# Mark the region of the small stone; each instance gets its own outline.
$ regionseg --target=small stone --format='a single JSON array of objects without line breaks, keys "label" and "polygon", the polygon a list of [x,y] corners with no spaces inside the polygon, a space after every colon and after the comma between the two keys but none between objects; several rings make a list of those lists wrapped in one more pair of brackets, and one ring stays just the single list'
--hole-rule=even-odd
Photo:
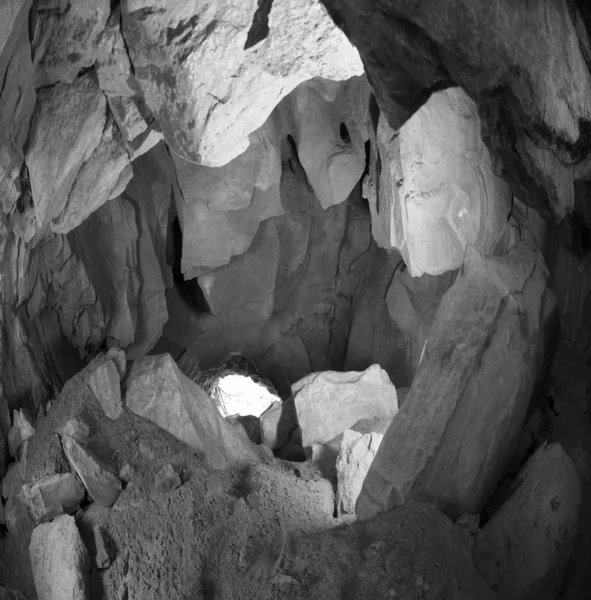
[{"label": "small stone", "polygon": [[27,456],[27,452],[29,445],[29,441],[25,440],[21,447],[21,451],[19,460],[18,464],[19,472],[23,480],[26,479]]},{"label": "small stone", "polygon": [[90,437],[90,429],[87,423],[82,420],[77,418],[73,418],[68,420],[64,427],[56,431],[61,436],[68,436],[73,438],[80,443],[84,444],[87,443]]},{"label": "small stone", "polygon": [[98,569],[106,569],[111,565],[116,555],[114,547],[103,528],[99,526],[95,526],[93,529],[94,543],[96,551],[95,563]]},{"label": "small stone", "polygon": [[126,484],[133,480],[136,476],[136,471],[134,467],[128,463],[125,463],[121,468],[119,472],[119,478]]},{"label": "small stone", "polygon": [[157,472],[155,476],[155,486],[157,490],[163,493],[167,493],[176,489],[183,484],[179,476],[174,469],[171,464],[167,464]]},{"label": "small stone", "polygon": [[35,429],[30,419],[23,409],[19,410],[13,410],[13,426],[19,428],[23,442],[29,439],[35,433]]},{"label": "small stone", "polygon": [[22,486],[21,499],[28,509],[36,524],[48,521],[64,513],[73,514],[80,506],[85,497],[85,488],[74,473],[52,475],[34,483]]},{"label": "small stone", "polygon": [[475,535],[478,533],[480,524],[480,515],[474,514],[463,513],[455,521],[457,525],[466,529],[471,535]]},{"label": "small stone", "polygon": [[52,522],[39,525],[32,533],[29,551],[31,566],[38,600],[87,600],[89,559],[88,553],[77,528],[74,517],[67,515],[62,515]]},{"label": "small stone", "polygon": [[23,442],[22,437],[20,430],[16,427],[11,427],[8,434],[8,440],[9,454],[13,460],[18,460],[19,452]]},{"label": "small stone", "polygon": [[114,347],[108,350],[105,355],[105,359],[113,361],[113,362],[116,367],[118,372],[121,380],[125,376],[127,364],[126,356],[124,350]]},{"label": "small stone", "polygon": [[64,436],[62,440],[64,450],[72,467],[77,473],[93,500],[102,506],[109,507],[116,501],[122,489],[121,482],[117,476],[112,472],[110,468],[106,465],[88,449],[81,445],[73,438],[69,436]]},{"label": "small stone", "polygon": [[118,418],[122,412],[122,406],[120,382],[120,374],[115,364],[111,359],[98,366],[90,376],[88,380],[88,384],[98,401],[107,417],[114,420]]}]

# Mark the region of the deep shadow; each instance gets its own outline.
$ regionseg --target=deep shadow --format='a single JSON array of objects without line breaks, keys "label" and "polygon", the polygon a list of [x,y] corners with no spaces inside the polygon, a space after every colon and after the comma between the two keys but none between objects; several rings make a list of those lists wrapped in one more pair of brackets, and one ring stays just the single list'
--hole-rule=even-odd
[{"label": "deep shadow", "polygon": [[273,0],[258,0],[258,6],[253,18],[253,20],[244,46],[244,50],[248,49],[262,41],[269,35],[269,27],[268,20],[271,9],[272,8]]}]

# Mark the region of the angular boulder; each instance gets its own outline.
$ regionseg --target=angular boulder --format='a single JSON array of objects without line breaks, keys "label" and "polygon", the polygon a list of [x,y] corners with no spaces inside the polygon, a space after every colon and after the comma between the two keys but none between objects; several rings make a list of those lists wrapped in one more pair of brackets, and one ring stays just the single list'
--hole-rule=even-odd
[{"label": "angular boulder", "polygon": [[477,536],[474,549],[475,564],[479,572],[500,598],[508,600],[553,600],[560,595],[568,562],[575,545],[581,504],[581,486],[577,470],[573,462],[558,443],[552,443],[537,450],[519,474],[514,492]]},{"label": "angular boulder", "polygon": [[64,514],[73,514],[80,506],[86,495],[85,488],[74,472],[65,474],[58,474],[46,477],[32,484],[25,484],[21,491],[21,499],[28,508],[36,524],[49,521],[55,517]]},{"label": "angular boulder", "polygon": [[[411,275],[416,277],[423,274],[438,275],[461,266],[466,245],[471,244],[484,254],[489,254],[503,234],[511,207],[511,191],[507,183],[494,173],[492,158],[482,139],[478,107],[461,88],[449,88],[434,94],[398,131],[390,128],[383,113],[380,118],[377,135],[381,165],[380,179],[372,188],[379,191],[379,210],[377,203],[378,193],[369,196],[375,239],[387,248],[400,250]],[[375,233],[376,228],[381,228],[379,235]]]},{"label": "angular boulder", "polygon": [[354,514],[356,502],[362,488],[363,482],[372,463],[383,438],[383,434],[373,432],[364,434],[351,430],[346,430],[343,435],[336,463],[337,482],[337,510],[339,514],[347,513]]},{"label": "angular boulder", "polygon": [[63,436],[62,443],[67,457],[72,467],[77,473],[91,497],[100,505],[106,507],[112,506],[119,496],[122,490],[121,482],[115,473],[100,459],[73,438],[68,436]]},{"label": "angular boulder", "polygon": [[276,401],[266,410],[260,415],[261,441],[273,450],[283,447],[289,442],[291,434],[298,425],[294,402],[291,398],[283,402]]},{"label": "angular boulder", "polygon": [[129,373],[127,381],[126,406],[135,413],[152,421],[204,455],[206,462],[217,468],[224,468],[235,460],[251,460],[255,458],[255,453],[248,439],[240,432],[233,429],[223,418],[211,399],[203,389],[183,374],[169,354],[149,356],[135,362]]},{"label": "angular boulder", "polygon": [[93,371],[88,380],[88,384],[94,394],[107,417],[111,419],[116,419],[121,415],[122,409],[122,405],[120,383],[120,374],[115,364],[112,360],[108,360],[100,365]]},{"label": "angular boulder", "polygon": [[[227,0],[205,3],[195,0],[180,4],[171,0],[153,0],[149,5],[126,3],[122,5],[122,27],[137,80],[147,103],[162,128],[167,143],[175,155],[190,161],[216,167],[224,165],[248,148],[248,136],[262,125],[278,102],[299,84],[316,76],[328,79],[343,80],[364,71],[356,50],[332,21],[325,9],[317,0],[275,0],[272,4],[248,0],[238,5]],[[162,44],[163,31],[169,32],[166,43]]]},{"label": "angular boulder", "polygon": [[515,449],[539,369],[543,370],[543,352],[549,307],[555,309],[552,292],[546,287],[547,271],[540,254],[521,244],[504,257],[483,258],[474,248],[468,247],[462,272],[441,302],[425,347],[422,360],[407,399],[388,430],[365,480],[357,505],[356,514],[360,519],[367,519],[402,503],[410,496],[428,497],[451,516],[478,513],[501,477]]},{"label": "angular boulder", "polygon": [[89,577],[90,559],[77,527],[74,517],[68,515],[64,515],[59,517],[52,522],[39,525],[32,533],[29,548],[29,556],[38,600],[87,600],[89,591]]},{"label": "angular boulder", "polygon": [[324,443],[349,428],[361,419],[381,418],[386,419],[394,417],[398,411],[398,406],[396,390],[385,371],[378,365],[373,365],[362,372],[338,372],[330,371],[314,373],[293,384],[292,389],[298,421],[301,430],[303,450],[310,452],[313,444]]}]

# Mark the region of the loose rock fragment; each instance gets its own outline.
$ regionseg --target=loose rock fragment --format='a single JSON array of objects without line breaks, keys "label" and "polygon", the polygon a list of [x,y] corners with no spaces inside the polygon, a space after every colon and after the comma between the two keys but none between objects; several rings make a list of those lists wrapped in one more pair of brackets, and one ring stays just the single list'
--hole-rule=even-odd
[{"label": "loose rock fragment", "polygon": [[21,497],[24,503],[28,508],[36,524],[48,521],[64,513],[73,514],[79,507],[86,495],[86,490],[74,472],[66,474],[58,474],[46,477],[32,484],[24,485],[21,491]]},{"label": "loose rock fragment", "polygon": [[288,442],[293,431],[297,426],[297,418],[293,398],[282,402],[275,402],[266,410],[260,415],[261,437],[262,442],[274,450],[285,446]]},{"label": "loose rock fragment", "polygon": [[158,491],[165,493],[172,491],[182,485],[182,482],[180,477],[171,464],[167,464],[157,472],[155,476],[155,486]]},{"label": "loose rock fragment", "polygon": [[98,366],[90,376],[88,382],[89,385],[107,417],[111,419],[117,419],[121,414],[122,410],[122,406],[119,371],[111,359]]},{"label": "loose rock fragment", "polygon": [[61,436],[67,436],[71,437],[81,444],[87,443],[90,437],[90,429],[87,423],[78,418],[74,418],[68,420],[64,426],[56,432]]},{"label": "loose rock fragment", "polygon": [[79,443],[73,438],[68,436],[64,436],[62,441],[65,452],[73,468],[79,476],[91,497],[101,506],[108,507],[112,505],[117,499],[122,489],[121,482],[117,476],[99,459],[91,452]]},{"label": "loose rock fragment", "polygon": [[29,549],[29,554],[38,600],[87,600],[89,559],[88,553],[77,528],[74,517],[67,515],[62,515],[52,522],[39,525],[32,533]]}]

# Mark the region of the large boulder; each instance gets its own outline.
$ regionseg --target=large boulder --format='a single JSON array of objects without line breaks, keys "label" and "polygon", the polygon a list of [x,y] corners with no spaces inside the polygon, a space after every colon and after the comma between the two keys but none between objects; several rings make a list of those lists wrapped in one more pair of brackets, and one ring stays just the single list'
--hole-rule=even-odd
[{"label": "large boulder", "polygon": [[475,563],[478,570],[500,598],[511,600],[552,600],[558,597],[561,591],[567,565],[574,547],[577,533],[581,503],[581,486],[577,470],[573,462],[557,442],[539,448],[519,474],[514,492],[477,536],[474,549]]},{"label": "large boulder", "polygon": [[468,247],[462,271],[441,302],[423,353],[423,358],[406,401],[387,432],[366,478],[355,510],[359,518],[366,519],[402,503],[410,496],[429,497],[448,514],[478,513],[494,488],[511,458],[521,430],[538,372],[544,370],[543,353],[548,312],[554,308],[553,296],[546,286],[547,272],[540,254],[522,244],[503,257],[483,258],[473,247]]},{"label": "large boulder", "polygon": [[339,80],[362,74],[363,69],[357,53],[317,0],[276,0],[272,3],[248,1],[203,2],[196,0],[180,4],[172,0],[155,0],[149,3],[133,0],[122,5],[123,30],[138,83],[150,108],[161,126],[167,143],[176,155],[184,159],[210,166],[222,166],[245,151],[248,146],[248,136],[262,125],[278,102],[299,84],[315,76]]},{"label": "large boulder", "polygon": [[90,561],[87,550],[78,531],[74,517],[67,515],[63,515],[52,522],[39,525],[32,533],[29,551],[31,566],[38,600],[63,600],[67,598],[73,600],[86,600],[89,596],[89,575]]},{"label": "large boulder", "polygon": [[473,244],[484,254],[491,253],[504,231],[511,205],[511,192],[509,186],[493,172],[492,159],[480,136],[481,126],[477,106],[460,87],[435,93],[398,131],[391,129],[382,113],[378,126],[377,139],[381,168],[378,181],[368,187],[375,191],[369,195],[374,235],[379,244],[400,250],[412,277],[424,274],[438,275],[461,266],[466,245]]},{"label": "large boulder", "polygon": [[298,422],[301,429],[302,445],[307,452],[311,451],[313,445],[328,441],[352,426],[361,419],[381,418],[385,419],[394,417],[398,410],[396,390],[385,371],[378,365],[373,365],[362,372],[345,372],[341,373],[332,371],[314,373],[293,384],[292,391],[294,398]]},{"label": "large boulder", "polygon": [[135,413],[152,421],[201,453],[209,464],[217,468],[224,468],[234,461],[255,459],[255,453],[248,439],[238,430],[234,429],[225,421],[212,400],[202,388],[183,374],[169,354],[146,357],[135,362],[130,371],[127,379],[126,406]]},{"label": "large boulder", "polygon": [[379,103],[390,125],[397,130],[422,106],[430,93],[448,86],[453,80],[481,105],[485,137],[503,163],[496,166],[513,185],[521,199],[548,215],[563,215],[573,207],[574,165],[582,159],[581,150],[586,144],[584,131],[591,121],[591,75],[589,71],[588,13],[584,2],[543,2],[533,5],[507,0],[443,0],[435,10],[429,1],[377,2],[370,0],[322,0],[335,20],[359,50]]}]

